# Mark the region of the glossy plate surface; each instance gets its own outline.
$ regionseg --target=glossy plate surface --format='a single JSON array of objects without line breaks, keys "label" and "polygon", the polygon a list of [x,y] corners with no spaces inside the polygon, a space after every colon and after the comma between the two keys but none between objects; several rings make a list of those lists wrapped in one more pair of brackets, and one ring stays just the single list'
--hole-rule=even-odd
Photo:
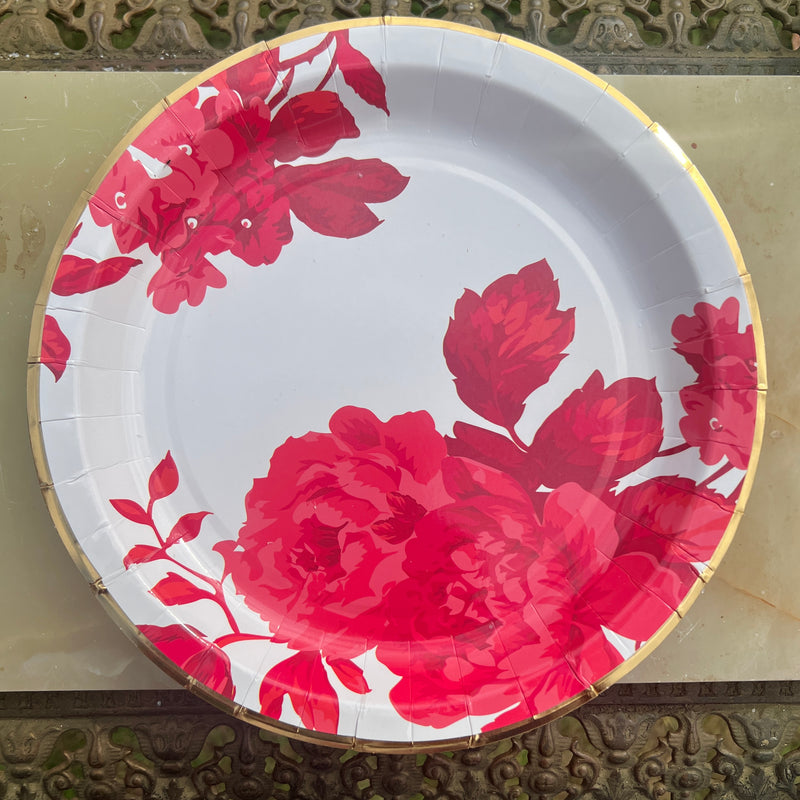
[{"label": "glossy plate surface", "polygon": [[733,534],[751,483],[760,442],[765,382],[761,329],[749,277],[723,214],[693,166],[659,127],[603,82],[563,60],[519,42],[444,23],[377,19],[308,30],[231,58],[172,95],[121,143],[70,218],[43,287],[31,336],[30,403],[33,445],[46,499],[66,544],[116,619],[161,666],[207,699],[264,727],[335,744],[393,750],[454,747],[503,736],[563,713],[614,682],[667,634],[713,572]]}]

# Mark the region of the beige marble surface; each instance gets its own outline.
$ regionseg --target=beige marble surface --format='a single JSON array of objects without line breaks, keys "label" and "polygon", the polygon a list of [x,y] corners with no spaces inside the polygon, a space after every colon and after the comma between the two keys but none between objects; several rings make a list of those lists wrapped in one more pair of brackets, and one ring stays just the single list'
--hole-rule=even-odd
[{"label": "beige marble surface", "polygon": [[[618,77],[610,81],[666,127],[695,162],[719,198],[736,233],[758,293],[766,336],[770,389],[764,445],[753,493],[740,529],[716,577],[661,647],[628,676],[628,681],[795,679],[800,648],[800,449],[800,272],[797,267],[800,161],[796,155],[796,131],[800,129],[800,78],[724,78]],[[0,608],[4,611],[0,639],[0,690],[171,688],[172,682],[136,650],[101,610],[62,546],[39,495],[27,438],[25,364],[30,313],[46,261],[67,213],[97,167],[132,123],[187,77],[175,74],[0,73],[0,326],[3,346],[0,350],[0,526],[4,556],[0,560]]]}]

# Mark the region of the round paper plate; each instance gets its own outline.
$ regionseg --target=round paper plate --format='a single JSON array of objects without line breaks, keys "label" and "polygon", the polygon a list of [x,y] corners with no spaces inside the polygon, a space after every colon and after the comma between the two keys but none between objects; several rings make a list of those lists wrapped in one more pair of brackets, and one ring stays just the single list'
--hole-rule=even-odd
[{"label": "round paper plate", "polygon": [[308,30],[244,52],[201,75],[154,110],[118,147],[69,220],[43,286],[31,337],[30,402],[35,455],[50,509],[68,547],[115,618],[164,669],[214,703],[266,728],[340,745],[392,750],[450,748],[498,738],[560,715],[608,687],[666,635],[712,573],[733,533],[752,479],[763,418],[763,345],[754,297],[730,228],[701,177],[665,133],[611,87],[567,62],[515,40],[442,23],[372,19]]}]

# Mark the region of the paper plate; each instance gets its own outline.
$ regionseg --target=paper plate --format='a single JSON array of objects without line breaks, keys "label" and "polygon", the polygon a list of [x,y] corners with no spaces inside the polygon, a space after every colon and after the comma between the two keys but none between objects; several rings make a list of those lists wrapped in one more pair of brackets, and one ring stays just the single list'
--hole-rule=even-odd
[{"label": "paper plate", "polygon": [[605,83],[557,57],[521,42],[444,23],[373,19],[307,30],[228,59],[164,101],[120,144],[69,220],[38,302],[31,343],[30,403],[35,456],[49,507],[71,552],[114,617],[165,670],[215,704],[266,728],[332,744],[378,750],[449,749],[498,738],[565,713],[615,681],[667,634],[712,573],[733,533],[752,479],[763,419],[764,350],[754,296],[735,241],[718,205],[688,159],[657,125]]}]

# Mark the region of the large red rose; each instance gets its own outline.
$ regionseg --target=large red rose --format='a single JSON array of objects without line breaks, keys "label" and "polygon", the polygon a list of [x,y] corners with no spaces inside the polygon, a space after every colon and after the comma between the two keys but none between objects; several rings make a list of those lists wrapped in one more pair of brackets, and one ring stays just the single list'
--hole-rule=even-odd
[{"label": "large red rose", "polygon": [[274,451],[267,477],[255,481],[245,500],[247,517],[237,542],[222,542],[216,548],[225,558],[225,568],[248,606],[268,620],[277,638],[298,650],[322,650],[326,655],[348,658],[365,651],[368,643],[387,636],[386,596],[406,575],[403,567],[407,542],[426,513],[450,502],[440,468],[446,455],[445,444],[426,411],[399,415],[384,423],[368,410],[346,406],[335,413],[330,420],[330,433],[309,433],[299,438],[291,438]]},{"label": "large red rose", "polygon": [[543,423],[535,435],[530,451],[531,467],[546,486],[554,487],[574,481],[590,491],[602,492],[606,485],[634,471],[651,460],[657,453],[663,439],[661,398],[654,381],[637,378],[623,378],[606,387],[600,371],[594,371],[582,388],[573,391]]},{"label": "large red rose", "polygon": [[[615,511],[575,483],[562,485],[548,495],[540,523],[519,488],[509,477],[483,469],[473,462],[460,463],[446,482],[455,502],[431,514],[416,527],[418,534],[435,525],[431,539],[421,536],[408,544],[406,570],[412,576],[394,589],[390,611],[412,610],[416,618],[395,625],[405,644],[379,643],[376,656],[401,678],[389,696],[400,714],[415,722],[442,728],[465,715],[500,715],[488,728],[510,724],[540,713],[586,689],[622,662],[623,656],[609,641],[606,630],[640,642],[650,637],[667,620],[674,609],[645,583],[659,574],[630,576],[622,563]],[[455,492],[451,478],[457,478],[463,489]]]},{"label": "large red rose", "polygon": [[390,633],[397,639],[423,642],[469,634],[508,616],[519,615],[521,607],[531,599],[526,580],[527,567],[536,554],[540,534],[540,525],[529,497],[509,475],[475,462],[451,457],[442,461],[442,476],[450,500],[439,508],[432,510],[417,522],[414,536],[407,544],[403,569],[408,578],[393,589],[386,605]]}]

